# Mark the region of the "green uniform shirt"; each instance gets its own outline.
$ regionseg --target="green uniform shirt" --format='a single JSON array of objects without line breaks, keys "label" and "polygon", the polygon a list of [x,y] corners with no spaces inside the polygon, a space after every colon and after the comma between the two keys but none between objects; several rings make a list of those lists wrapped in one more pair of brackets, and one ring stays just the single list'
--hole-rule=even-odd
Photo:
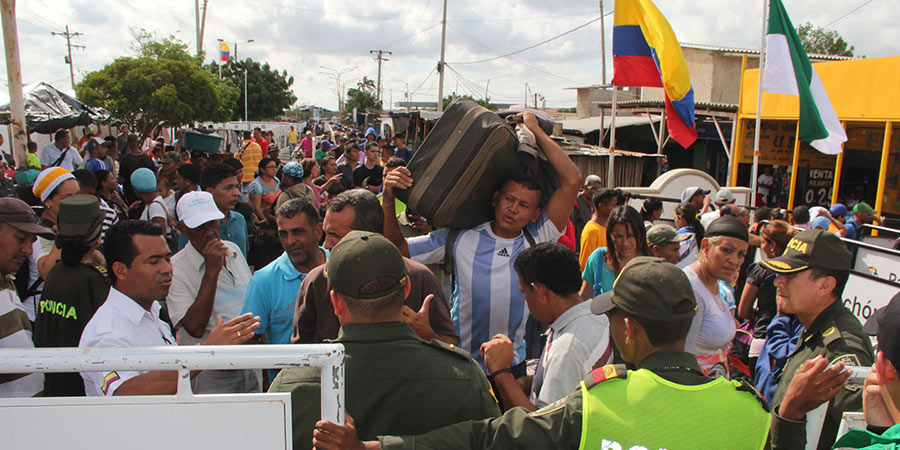
[{"label": "green uniform shirt", "polygon": [[[802,363],[822,355],[831,363],[844,362],[845,366],[870,366],[874,363],[873,350],[869,337],[865,334],[859,321],[840,301],[835,301],[823,311],[801,335],[798,344],[785,366],[772,403],[777,408],[783,402],[788,386]],[[828,409],[818,447],[820,449],[830,449],[835,440],[843,411],[862,411],[862,389],[853,390],[845,389],[832,400]],[[776,449],[804,448],[805,442],[805,423],[788,421],[774,414],[771,433],[772,447]]]},{"label": "green uniform shirt", "polygon": [[[490,385],[480,366],[472,360],[466,352],[437,341],[425,342],[418,338],[409,326],[400,322],[342,326],[335,342],[345,346],[346,410],[356,423],[359,437],[364,440],[374,440],[378,434],[418,434],[455,423],[498,416],[501,412],[490,391]],[[283,369],[271,385],[270,392],[291,392],[293,435],[294,448],[310,448],[314,424],[320,417],[320,370],[312,368]]]},{"label": "green uniform shirt", "polygon": [[[497,418],[456,424],[419,436],[381,436],[380,440],[383,450],[416,448],[435,449],[506,449],[511,448],[544,449],[579,449],[581,436],[583,399],[579,388],[567,397],[531,413],[523,408],[513,408]],[[711,380],[703,375],[694,355],[682,352],[658,352],[648,356],[639,364],[639,368],[647,369],[672,382],[684,385],[697,385],[706,383]],[[621,405],[624,407],[641,407],[641,405]]]},{"label": "green uniform shirt", "polygon": [[[70,266],[60,262],[56,263],[47,275],[40,300],[35,307],[36,314],[33,338],[36,347],[78,347],[83,329],[108,296],[110,284],[104,267],[84,264]],[[45,373],[44,396],[85,396],[83,380],[78,371],[69,373]]]}]

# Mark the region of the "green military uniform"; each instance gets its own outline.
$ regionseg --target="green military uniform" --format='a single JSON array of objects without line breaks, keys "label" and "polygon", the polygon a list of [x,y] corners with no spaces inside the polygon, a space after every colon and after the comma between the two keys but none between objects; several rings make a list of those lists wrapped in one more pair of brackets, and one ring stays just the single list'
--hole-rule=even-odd
[{"label": "green military uniform", "polygon": [[[502,449],[513,448],[546,449],[580,449],[583,423],[583,392],[578,388],[575,392],[560,400],[530,414],[525,408],[514,408],[497,418],[456,424],[418,436],[383,436],[379,439],[383,449],[412,449],[416,448],[443,449]],[[712,379],[704,376],[694,356],[683,352],[659,352],[648,356],[638,364],[638,369],[646,369],[668,381],[685,386],[693,386],[709,383]],[[589,374],[584,384],[590,389],[601,386],[604,381],[595,384],[593,376]],[[754,398],[752,391],[748,389],[737,394]],[[645,405],[620,405],[624,408],[635,407],[641,408],[653,407]],[[624,372],[618,371],[615,376],[624,377]],[[596,370],[602,375],[604,367]]]},{"label": "green military uniform", "polygon": [[[334,342],[343,344],[345,348],[346,410],[358,425],[357,432],[362,439],[373,439],[379,434],[419,434],[454,423],[499,416],[500,410],[490,391],[490,386],[480,366],[472,360],[466,352],[438,341],[426,342],[418,338],[407,324],[399,322],[345,325],[341,329],[338,337]],[[310,448],[315,423],[320,417],[320,370],[311,368],[283,369],[271,385],[270,392],[291,392],[293,433],[294,448]]]},{"label": "green military uniform", "polygon": [[[874,363],[873,350],[869,337],[865,334],[859,321],[840,301],[835,301],[821,313],[802,334],[798,344],[785,366],[773,400],[773,405],[780,406],[793,377],[803,363],[819,356],[823,356],[831,363],[843,362],[845,366],[870,366]],[[829,449],[835,440],[838,428],[844,411],[862,411],[862,389],[845,389],[832,400],[828,408],[820,440],[819,449]],[[772,447],[776,449],[801,448],[805,445],[805,422],[793,422],[774,415],[772,434]]]}]

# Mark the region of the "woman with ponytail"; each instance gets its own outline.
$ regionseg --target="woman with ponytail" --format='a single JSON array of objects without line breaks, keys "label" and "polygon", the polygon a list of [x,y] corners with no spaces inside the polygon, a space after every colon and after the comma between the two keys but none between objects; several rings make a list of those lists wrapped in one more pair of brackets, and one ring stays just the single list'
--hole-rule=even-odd
[{"label": "woman with ponytail", "polygon": [[697,260],[697,254],[700,248],[700,244],[704,237],[705,231],[699,219],[699,212],[695,205],[688,203],[683,203],[676,207],[676,213],[675,222],[679,234],[690,234],[691,238],[681,241],[680,256],[677,266],[683,268]]}]

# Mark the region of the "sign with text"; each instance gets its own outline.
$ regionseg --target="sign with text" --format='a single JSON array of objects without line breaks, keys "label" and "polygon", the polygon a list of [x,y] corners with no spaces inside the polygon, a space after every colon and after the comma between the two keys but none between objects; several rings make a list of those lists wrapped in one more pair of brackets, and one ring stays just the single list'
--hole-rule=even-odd
[{"label": "sign with text", "polygon": [[[760,152],[759,163],[765,165],[792,166],[797,123],[793,121],[769,121],[761,121],[760,138]],[[835,164],[835,156],[821,153],[802,141],[800,145],[800,154],[799,159],[801,167],[824,168],[833,168]],[[743,119],[741,125],[740,132],[743,133],[742,140],[740,163],[752,164],[755,132],[755,120],[749,119]]]}]

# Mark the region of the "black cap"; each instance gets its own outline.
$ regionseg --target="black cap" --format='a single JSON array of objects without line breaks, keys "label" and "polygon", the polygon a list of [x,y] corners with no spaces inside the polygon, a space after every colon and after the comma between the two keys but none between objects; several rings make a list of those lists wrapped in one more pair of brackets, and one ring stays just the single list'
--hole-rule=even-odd
[{"label": "black cap", "polygon": [[863,329],[867,334],[876,336],[879,350],[883,352],[885,356],[892,364],[896,368],[900,371],[900,334],[897,324],[900,324],[900,293],[897,293],[890,301],[887,305],[879,309],[869,317]]},{"label": "black cap", "polygon": [[839,237],[823,230],[803,230],[790,240],[782,256],[761,262],[764,266],[778,273],[793,273],[812,268],[816,268],[829,270],[846,271],[850,270],[851,260],[851,254]]},{"label": "black cap", "polygon": [[630,315],[664,322],[677,321],[691,318],[696,314],[697,306],[692,286],[682,270],[661,258],[645,257],[636,257],[627,263],[616,280],[612,290],[593,299],[591,305],[591,311],[595,314],[604,314],[617,307]]},{"label": "black cap", "polygon": [[747,242],[749,238],[749,234],[748,229],[740,220],[733,216],[722,216],[711,222],[704,233],[704,237],[708,238],[718,236],[732,237]]}]

